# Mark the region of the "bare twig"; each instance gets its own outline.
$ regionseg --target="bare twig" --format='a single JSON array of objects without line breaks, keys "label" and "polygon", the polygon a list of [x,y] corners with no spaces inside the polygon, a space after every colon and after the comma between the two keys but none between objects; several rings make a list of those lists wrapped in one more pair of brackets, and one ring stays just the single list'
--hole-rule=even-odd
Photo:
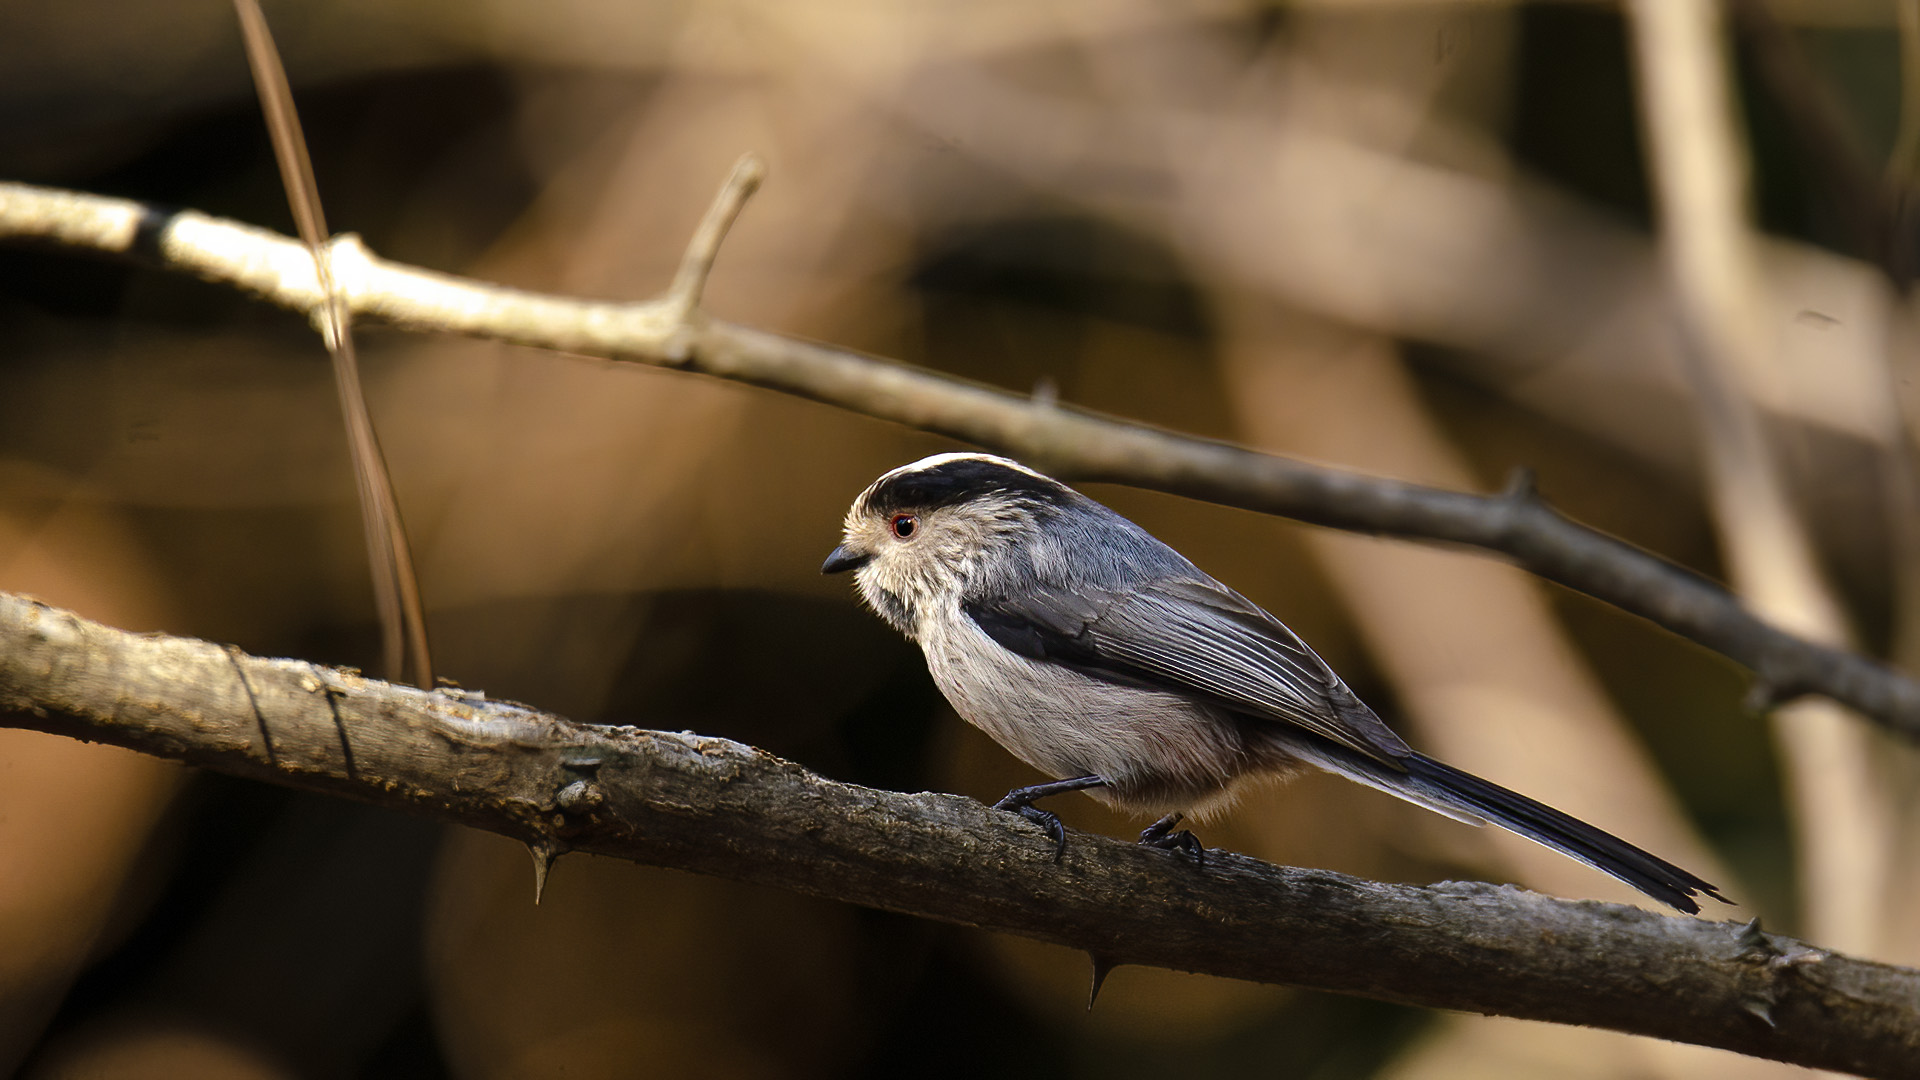
[{"label": "bare twig", "polygon": [[[329,244],[341,297],[356,311],[401,325],[663,366],[773,389],[1009,452],[1075,479],[1123,483],[1361,532],[1462,545],[1502,554],[1529,571],[1632,612],[1744,664],[1776,700],[1814,692],[1847,703],[1908,738],[1920,738],[1920,684],[1869,658],[1793,635],[1749,613],[1736,598],[1703,577],[1563,517],[1532,494],[1485,496],[1441,490],[1319,467],[1013,394],[925,370],[712,319],[688,326],[675,302],[596,303],[493,286],[378,259],[350,234]],[[294,310],[307,311],[322,298],[310,258],[299,244],[266,230],[187,211],[169,213],[132,201],[0,183],[0,239],[40,240],[139,257],[242,289]]]},{"label": "bare twig", "polygon": [[0,594],[0,723],[122,745],[241,776],[359,799],[514,836],[541,852],[587,851],[742,880],[1073,946],[1111,963],[1161,966],[1416,1004],[1610,1028],[1872,1076],[1907,1076],[1920,1056],[1920,972],[1841,956],[1757,929],[1484,885],[1395,886],[1211,852],[1203,865],[1128,843],[1077,833],[1057,866],[1047,842],[1007,816],[959,796],[889,793],[831,781],[745,745],[688,734],[586,725],[473,695],[410,689],[299,661],[260,659],[192,639],[120,632],[24,598]]},{"label": "bare twig", "polygon": [[689,319],[699,307],[704,289],[720,246],[746,203],[765,177],[765,166],[757,156],[749,153],[740,158],[689,242],[675,277],[664,298],[666,303],[676,309],[683,321]]}]

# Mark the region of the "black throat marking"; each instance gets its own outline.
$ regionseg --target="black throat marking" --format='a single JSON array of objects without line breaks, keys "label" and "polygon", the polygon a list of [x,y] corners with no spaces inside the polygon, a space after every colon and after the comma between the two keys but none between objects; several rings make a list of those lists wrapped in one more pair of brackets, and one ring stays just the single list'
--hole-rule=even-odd
[{"label": "black throat marking", "polygon": [[867,594],[883,619],[900,631],[911,636],[914,629],[914,621],[913,614],[903,599],[896,593],[881,587],[875,587]]}]

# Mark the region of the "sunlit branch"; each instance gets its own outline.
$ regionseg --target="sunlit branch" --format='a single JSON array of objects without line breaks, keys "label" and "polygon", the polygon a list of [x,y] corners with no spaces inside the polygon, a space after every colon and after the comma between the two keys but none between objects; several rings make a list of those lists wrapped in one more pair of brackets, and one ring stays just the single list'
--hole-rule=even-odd
[{"label": "sunlit branch", "polygon": [[[1497,553],[1540,576],[1625,609],[1730,657],[1754,671],[1764,696],[1776,700],[1813,692],[1841,701],[1908,737],[1920,738],[1920,684],[1859,654],[1798,637],[1754,616],[1723,588],[1683,568],[1563,517],[1525,487],[1486,496],[1430,488],[1307,464],[1014,394],[915,367],[697,315],[686,308],[686,287],[659,300],[633,303],[592,302],[501,287],[382,260],[349,234],[329,243],[336,288],[354,311],[414,329],[442,331],[678,369],[773,389],[1001,450],[1067,477],[1128,484],[1360,532],[1460,545]],[[284,307],[307,313],[324,300],[305,246],[269,231],[188,211],[171,212],[136,202],[0,183],[0,239],[36,240],[137,257],[247,291]],[[749,169],[736,172],[716,205],[727,206],[735,188],[754,179]],[[704,268],[711,260],[690,256],[683,265]]]}]

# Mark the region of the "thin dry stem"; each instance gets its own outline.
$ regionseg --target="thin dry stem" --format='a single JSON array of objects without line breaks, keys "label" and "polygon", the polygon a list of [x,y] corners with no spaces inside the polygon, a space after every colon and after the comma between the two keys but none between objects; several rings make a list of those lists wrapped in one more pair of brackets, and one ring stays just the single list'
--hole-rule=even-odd
[{"label": "thin dry stem", "polygon": [[326,243],[328,233],[316,179],[285,71],[257,0],[234,0],[250,65],[293,216],[313,261],[321,299],[311,313],[332,358],[337,390],[348,435],[385,655],[384,669],[397,679],[410,670],[416,684],[430,688],[433,678],[423,603],[404,522],[365,396],[351,328],[351,308],[341,301]]}]

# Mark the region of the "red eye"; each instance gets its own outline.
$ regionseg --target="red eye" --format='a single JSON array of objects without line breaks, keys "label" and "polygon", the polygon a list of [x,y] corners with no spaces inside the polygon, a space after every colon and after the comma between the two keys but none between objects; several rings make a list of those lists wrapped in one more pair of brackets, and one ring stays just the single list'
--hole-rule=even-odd
[{"label": "red eye", "polygon": [[896,514],[890,520],[890,527],[895,536],[903,540],[911,538],[915,534],[917,527],[917,516],[910,514]]}]

